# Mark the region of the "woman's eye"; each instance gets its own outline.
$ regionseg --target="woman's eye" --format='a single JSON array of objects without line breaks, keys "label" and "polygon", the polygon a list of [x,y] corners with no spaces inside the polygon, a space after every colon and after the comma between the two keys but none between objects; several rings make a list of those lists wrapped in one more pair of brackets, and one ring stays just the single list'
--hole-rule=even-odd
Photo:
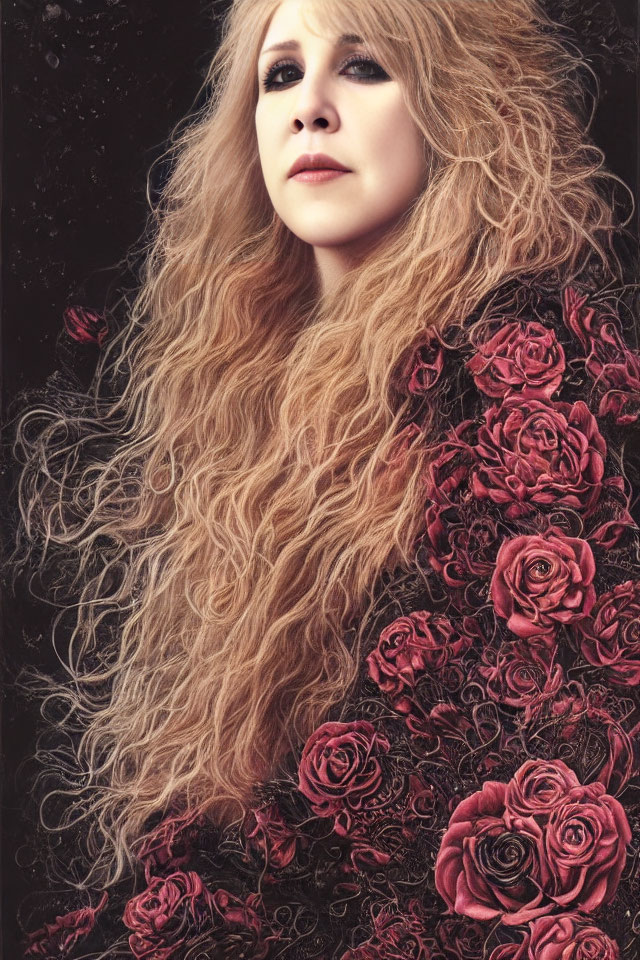
[{"label": "woman's eye", "polygon": [[[292,73],[300,73],[298,66],[293,63],[284,63],[280,62],[273,65],[267,72],[263,81],[264,90],[269,90],[278,87],[283,87],[297,78],[289,76]],[[276,80],[279,74],[284,75],[284,79]]]},{"label": "woman's eye", "polygon": [[[366,58],[356,58],[349,61],[343,66],[343,70],[352,67],[364,68],[364,74],[360,75],[360,79],[367,80],[382,80],[389,79],[388,75],[379,64],[373,60]],[[356,73],[354,76],[358,76]]]},{"label": "woman's eye", "polygon": [[[263,79],[263,87],[267,91],[286,87],[300,77],[291,75],[302,73],[298,65],[292,62],[278,62],[269,69]],[[343,73],[352,68],[357,68],[359,72],[346,74],[366,82],[371,81],[385,80],[390,79],[381,66],[370,58],[357,57],[349,60],[340,67],[340,72]]]}]

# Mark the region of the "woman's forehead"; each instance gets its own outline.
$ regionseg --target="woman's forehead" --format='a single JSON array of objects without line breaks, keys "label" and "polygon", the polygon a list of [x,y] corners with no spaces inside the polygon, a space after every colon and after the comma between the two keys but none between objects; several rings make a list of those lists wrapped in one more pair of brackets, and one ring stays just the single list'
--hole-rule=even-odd
[{"label": "woman's forehead", "polygon": [[351,9],[349,2],[338,4],[328,0],[281,0],[271,16],[266,30],[263,49],[277,42],[281,47],[298,38],[284,34],[287,30],[316,36],[334,43],[362,42],[361,29],[355,29],[358,20],[357,11],[358,3],[354,5],[356,9]]}]

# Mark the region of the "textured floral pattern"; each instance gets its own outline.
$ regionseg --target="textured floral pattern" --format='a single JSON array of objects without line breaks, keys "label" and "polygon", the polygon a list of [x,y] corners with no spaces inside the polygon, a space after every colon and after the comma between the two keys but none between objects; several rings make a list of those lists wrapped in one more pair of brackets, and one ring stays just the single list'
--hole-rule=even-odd
[{"label": "textured floral pattern", "polygon": [[81,343],[95,343],[99,346],[103,346],[108,334],[108,327],[106,319],[100,314],[95,311],[79,305],[73,305],[66,308],[63,314],[64,330],[74,340]]},{"label": "textured floral pattern", "polygon": [[78,942],[82,942],[93,929],[96,923],[97,916],[106,906],[109,895],[105,892],[95,908],[87,907],[72,911],[62,916],[58,916],[53,923],[45,924],[43,928],[34,932],[29,935],[25,954],[25,958],[48,958],[57,956],[61,957],[68,956]]},{"label": "textured floral pattern", "polygon": [[[403,369],[404,387],[413,405],[409,422],[402,424],[390,472],[401,462],[409,443],[425,442],[424,413],[435,409],[437,429],[425,483],[424,523],[410,567],[383,574],[364,628],[359,674],[350,694],[259,789],[254,807],[241,822],[221,831],[188,813],[172,813],[148,831],[137,850],[143,893],[115,896],[91,931],[80,923],[54,956],[72,956],[85,932],[82,956],[96,957],[119,937],[119,954],[158,960],[206,957],[308,960],[611,960],[640,955],[640,871],[635,854],[640,842],[640,532],[634,520],[633,472],[628,458],[640,431],[640,360],[621,297],[599,295],[594,283],[558,289],[540,279],[510,286],[447,336],[430,333]],[[31,941],[29,956],[43,956],[41,930]]]}]

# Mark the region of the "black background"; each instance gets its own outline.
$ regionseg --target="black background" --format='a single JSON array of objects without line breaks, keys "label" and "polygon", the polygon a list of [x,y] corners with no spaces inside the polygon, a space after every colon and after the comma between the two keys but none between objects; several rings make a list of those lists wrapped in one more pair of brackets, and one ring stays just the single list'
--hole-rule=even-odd
[{"label": "black background", "polygon": [[[218,38],[217,19],[228,6],[228,0],[213,4],[198,0],[65,0],[61,3],[4,0],[2,10],[3,205],[2,210],[2,386],[5,416],[11,419],[19,392],[42,384],[56,366],[54,348],[66,304],[78,303],[101,310],[126,277],[121,261],[143,232],[147,216],[146,177],[176,123],[197,105],[207,67]],[[20,762],[33,751],[38,706],[18,695],[12,681],[25,661],[46,667],[51,663],[48,608],[32,602],[20,587],[16,595],[4,590],[4,687],[3,705],[4,798],[2,879],[4,957],[18,957],[16,914],[26,889],[21,867],[25,778],[17,774]],[[592,136],[606,152],[608,164],[639,196],[638,103],[637,74],[620,66],[605,70],[596,58],[593,62],[603,87]],[[618,0],[615,4],[622,24],[637,31],[637,0]]]}]

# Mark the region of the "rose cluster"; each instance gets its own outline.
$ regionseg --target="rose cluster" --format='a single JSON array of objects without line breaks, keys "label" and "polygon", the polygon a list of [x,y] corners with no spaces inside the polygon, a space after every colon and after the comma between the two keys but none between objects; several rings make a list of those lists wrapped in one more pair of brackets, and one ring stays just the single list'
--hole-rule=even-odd
[{"label": "rose cluster", "polygon": [[124,925],[132,931],[129,937],[129,949],[137,960],[168,960],[177,955],[189,939],[204,933],[211,948],[215,944],[223,953],[233,951],[252,960],[263,960],[268,951],[268,940],[263,922],[258,913],[260,898],[253,895],[244,901],[221,888],[212,893],[208,890],[197,873],[177,871],[165,878],[157,877],[152,879],[145,890],[127,903],[123,918]]},{"label": "rose cluster", "polygon": [[582,786],[574,772],[561,761],[527,760],[517,771],[509,783],[487,781],[481,790],[461,801],[451,817],[436,860],[435,885],[451,911],[479,920],[498,920],[507,925],[519,925],[568,908],[588,914],[613,899],[624,865],[631,832],[623,806],[598,782]]},{"label": "rose cluster", "polygon": [[[512,315],[483,319],[447,342],[433,329],[401,372],[416,421],[401,429],[387,459],[386,482],[403,484],[408,449],[437,435],[425,480],[425,523],[410,570],[385,571],[362,636],[365,653],[348,697],[308,737],[302,750],[284,759],[278,777],[257,788],[255,802],[241,823],[209,834],[191,814],[172,814],[142,838],[137,850],[147,888],[127,902],[124,918],[131,953],[139,960],[177,960],[186,955],[259,958],[282,956],[334,957],[343,960],[620,960],[637,948],[640,913],[633,917],[638,868],[628,850],[640,827],[640,562],[640,535],[632,517],[631,488],[619,442],[625,425],[640,420],[640,357],[624,343],[621,320],[569,287],[561,297],[527,287],[518,291]],[[63,955],[92,930],[99,907],[65,915],[32,936],[27,956]],[[83,340],[101,338],[100,318],[76,311],[67,315],[70,335]]]}]

